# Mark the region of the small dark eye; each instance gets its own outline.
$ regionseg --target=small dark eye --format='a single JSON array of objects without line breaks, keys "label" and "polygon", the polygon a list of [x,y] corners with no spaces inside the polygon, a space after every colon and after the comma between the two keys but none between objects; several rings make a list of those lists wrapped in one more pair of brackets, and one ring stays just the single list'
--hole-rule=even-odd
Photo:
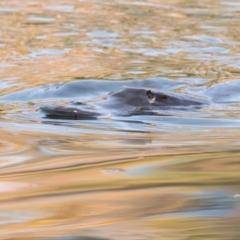
[{"label": "small dark eye", "polygon": [[155,95],[149,90],[146,91],[146,92],[148,99],[151,99],[149,100],[154,99]]},{"label": "small dark eye", "polygon": [[166,96],[161,96],[162,101],[163,100],[167,100],[169,98]]}]

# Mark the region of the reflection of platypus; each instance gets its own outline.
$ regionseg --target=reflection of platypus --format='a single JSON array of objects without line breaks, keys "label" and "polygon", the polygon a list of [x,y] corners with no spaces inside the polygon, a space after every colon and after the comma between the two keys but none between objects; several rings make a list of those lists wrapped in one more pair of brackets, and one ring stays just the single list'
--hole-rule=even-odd
[{"label": "reflection of platypus", "polygon": [[77,102],[72,105],[68,106],[64,106],[48,105],[42,107],[41,110],[48,118],[61,119],[96,119],[102,115],[110,114],[122,116],[141,115],[154,115],[156,110],[167,110],[172,108],[177,109],[186,109],[190,107],[198,108],[203,105],[210,104],[208,100],[184,94],[170,92],[151,89],[137,88],[133,88],[127,87],[122,90],[118,92],[111,94],[108,99],[97,103],[92,106],[82,103]]}]

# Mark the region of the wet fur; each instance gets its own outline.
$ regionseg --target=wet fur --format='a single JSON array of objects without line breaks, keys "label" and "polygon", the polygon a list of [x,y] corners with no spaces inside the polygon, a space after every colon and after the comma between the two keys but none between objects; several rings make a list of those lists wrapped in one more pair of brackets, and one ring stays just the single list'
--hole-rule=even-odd
[{"label": "wet fur", "polygon": [[176,93],[160,90],[155,89],[133,88],[128,87],[110,95],[107,100],[102,101],[95,104],[95,109],[93,106],[92,108],[88,106],[87,109],[83,109],[88,105],[83,104],[72,106],[65,106],[47,105],[42,107],[41,110],[47,118],[62,119],[76,119],[87,120],[96,119],[102,115],[106,114],[110,114],[123,116],[138,115],[147,115],[154,114],[154,111],[159,110],[164,110],[174,108],[185,108],[186,110],[190,107],[198,108],[202,106],[210,103],[208,100],[185,94]]}]

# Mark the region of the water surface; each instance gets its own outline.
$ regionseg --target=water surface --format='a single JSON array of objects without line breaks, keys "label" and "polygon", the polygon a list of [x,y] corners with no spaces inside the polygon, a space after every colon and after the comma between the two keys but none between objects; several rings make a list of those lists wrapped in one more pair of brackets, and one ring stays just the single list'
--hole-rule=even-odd
[{"label": "water surface", "polygon": [[[0,238],[5,239],[78,239],[84,240],[153,239],[183,240],[188,239],[239,239],[240,213],[240,163],[239,159],[240,101],[240,59],[239,2],[174,0],[124,1],[111,0],[105,1],[50,0],[21,2],[13,0],[0,3],[0,21],[1,25],[0,48],[1,53],[0,68],[0,214]],[[108,111],[98,120],[55,120],[46,118],[39,110],[46,103],[63,105],[73,101],[81,101],[92,105],[109,97],[113,93],[120,90],[125,86],[134,87],[153,88],[198,96],[210,100],[210,104],[199,109],[159,111],[157,115],[117,116]]]}]

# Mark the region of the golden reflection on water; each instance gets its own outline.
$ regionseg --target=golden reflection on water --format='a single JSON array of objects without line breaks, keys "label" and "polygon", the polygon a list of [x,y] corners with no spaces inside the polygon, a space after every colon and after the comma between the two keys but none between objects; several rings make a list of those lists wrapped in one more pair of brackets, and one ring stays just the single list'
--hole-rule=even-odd
[{"label": "golden reflection on water", "polygon": [[[239,127],[232,126],[224,127],[211,126],[206,127],[172,126],[161,125],[161,129],[151,128],[151,123],[141,131],[121,128],[92,126],[45,122],[27,113],[35,113],[41,102],[26,102],[22,101],[2,101],[0,115],[0,238],[7,239],[106,239],[239,239],[240,194]],[[239,54],[240,50],[239,13],[240,6],[238,2],[173,0],[169,1],[157,0],[143,1],[90,1],[64,0],[24,1],[13,0],[0,3],[0,22],[1,26],[0,47],[1,56],[0,65],[0,80],[1,96],[23,90],[55,83],[61,84],[76,79],[107,79],[114,80],[141,79],[163,77],[176,81],[184,81],[196,87],[208,88],[218,83],[228,83],[239,80]],[[223,122],[233,116],[238,119],[239,108],[237,104],[234,108],[226,108],[224,118],[220,115]],[[189,86],[185,85],[178,89],[184,92]],[[210,109],[214,111],[219,106],[214,106]]]},{"label": "golden reflection on water", "polygon": [[[20,84],[9,89],[5,89],[2,94],[17,90],[54,82],[65,81],[75,78],[101,78],[108,79],[141,78],[161,76],[177,77],[196,76],[228,79],[239,73],[239,68],[234,66],[234,59],[238,51],[239,31],[233,24],[236,13],[232,10],[230,20],[226,11],[226,6],[217,1],[199,5],[185,1],[172,1],[167,3],[159,1],[155,1],[134,3],[122,1],[117,3],[113,1],[100,2],[70,1],[66,2],[58,1],[53,3],[49,1],[17,3],[19,1],[12,1],[2,6],[16,9],[11,11],[1,11],[2,36],[0,40],[1,44],[1,58],[4,65],[0,70],[1,76],[5,78],[20,77],[15,82]],[[206,21],[202,25],[202,18]],[[222,17],[220,22],[218,16]],[[230,54],[231,58],[226,54]]]},{"label": "golden reflection on water", "polygon": [[[173,142],[169,141],[172,145],[162,145],[161,149],[154,141],[159,141],[159,134],[152,133],[149,137],[142,133],[133,133],[131,138],[143,139],[145,137],[152,140],[142,145],[121,141],[127,139],[122,135],[111,137],[111,142],[106,143],[106,136],[88,134],[86,140],[83,136],[55,134],[36,132],[16,132],[14,143],[12,134],[2,130],[1,135],[6,140],[2,142],[2,159],[6,158],[9,164],[1,168],[0,179],[1,203],[0,208],[2,225],[1,230],[1,237],[29,237],[34,238],[64,236],[95,236],[112,239],[120,239],[124,237],[128,239],[140,239],[157,238],[164,236],[168,239],[176,239],[176,236],[196,236],[197,240],[201,236],[210,236],[219,237],[219,230],[224,237],[231,236],[237,227],[237,223],[240,219],[236,211],[239,207],[239,198],[237,194],[239,189],[239,152],[219,150],[219,146],[225,145],[226,149],[235,150],[234,142],[227,146],[234,133],[222,132],[226,138],[212,141],[211,137],[203,142],[199,132],[198,140],[202,145],[190,142],[194,134],[188,135],[182,133],[160,136],[167,141],[174,136],[176,143],[180,138],[182,143],[178,145]],[[218,226],[230,225],[232,230],[230,234],[228,228],[223,227],[217,231]],[[14,157],[21,158],[19,162],[9,162]],[[119,229],[127,229],[126,232]]]}]

